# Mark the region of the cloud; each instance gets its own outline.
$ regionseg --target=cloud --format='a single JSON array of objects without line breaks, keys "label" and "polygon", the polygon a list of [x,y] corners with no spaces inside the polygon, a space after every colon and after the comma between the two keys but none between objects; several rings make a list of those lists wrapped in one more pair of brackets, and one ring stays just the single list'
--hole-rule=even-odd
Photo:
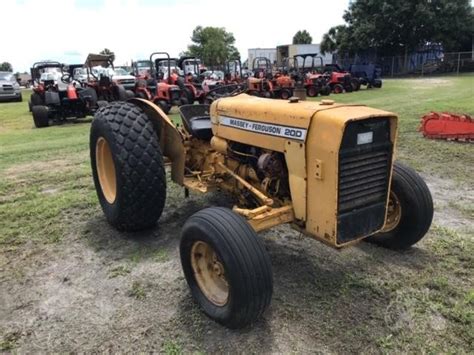
[{"label": "cloud", "polygon": [[315,0],[301,0],[293,6],[287,1],[263,1],[241,0],[232,2],[212,0],[193,1],[189,0],[164,0],[160,1],[144,0],[20,0],[2,0],[2,11],[2,28],[12,28],[11,34],[3,33],[0,51],[0,61],[8,61],[19,71],[28,70],[33,62],[47,58],[65,62],[83,63],[88,53],[98,52],[106,47],[115,52],[117,65],[128,62],[132,59],[147,58],[152,51],[168,51],[171,56],[176,56],[189,45],[192,31],[197,25],[224,27],[235,35],[237,47],[243,59],[247,58],[248,48],[269,47],[290,43],[295,32],[301,29],[308,30],[317,44],[329,27],[342,23],[342,15],[349,2],[345,0],[334,0],[329,3]]}]

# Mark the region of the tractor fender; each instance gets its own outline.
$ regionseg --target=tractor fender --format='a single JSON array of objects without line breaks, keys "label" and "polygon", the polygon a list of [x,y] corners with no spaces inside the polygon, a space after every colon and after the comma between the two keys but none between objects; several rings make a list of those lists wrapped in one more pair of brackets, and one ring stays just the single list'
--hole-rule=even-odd
[{"label": "tractor fender", "polygon": [[151,119],[154,124],[155,129],[159,138],[159,142],[162,153],[166,157],[171,161],[171,177],[173,181],[183,186],[184,179],[185,155],[184,138],[170,119],[158,106],[151,102],[143,99],[133,98],[128,101],[141,108],[147,116]]}]

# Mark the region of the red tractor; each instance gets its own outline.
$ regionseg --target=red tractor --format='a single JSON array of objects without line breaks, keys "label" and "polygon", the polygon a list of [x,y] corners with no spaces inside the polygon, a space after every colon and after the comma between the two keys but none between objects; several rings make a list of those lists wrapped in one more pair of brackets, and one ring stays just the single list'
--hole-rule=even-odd
[{"label": "red tractor", "polygon": [[158,105],[165,113],[169,113],[172,106],[179,106],[186,103],[187,105],[188,101],[183,90],[176,84],[179,79],[178,73],[175,72],[175,69],[171,70],[171,58],[167,52],[153,52],[150,56],[150,60],[151,65],[150,69],[151,79],[148,80],[143,77],[137,84],[135,90],[135,95],[140,98],[146,99]]},{"label": "red tractor", "polygon": [[[316,60],[320,60],[320,66],[323,66],[323,58],[316,53],[312,53],[308,54],[302,54],[294,56],[294,65],[296,68],[299,75],[302,76],[303,85],[306,90],[307,97],[315,97],[319,95],[326,96],[330,94],[332,90],[330,85],[328,76],[320,73],[317,68],[315,64]],[[300,57],[302,60],[302,66],[303,67],[299,68],[299,61]],[[310,66],[309,64],[307,59],[311,59]]]},{"label": "red tractor", "polygon": [[359,90],[361,85],[359,80],[351,75],[350,73],[343,70],[339,65],[335,64],[326,64],[323,69],[325,74],[329,79],[329,84],[333,92],[337,94],[344,92],[350,92]]},{"label": "red tractor", "polygon": [[179,68],[183,70],[184,76],[184,81],[178,81],[177,83],[184,92],[189,103],[193,103],[197,100],[200,104],[204,102],[205,93],[202,87],[202,83],[200,79],[201,71],[206,69],[202,65],[200,60],[193,56],[184,56],[180,57],[177,63]]},{"label": "red tractor", "polygon": [[134,96],[134,92],[126,88],[133,88],[135,84],[135,78],[129,74],[125,80],[116,80],[114,71],[113,60],[113,55],[89,54],[84,65],[87,71],[87,80],[81,84],[85,87],[93,88],[96,92],[98,100],[109,101],[107,102],[118,101],[124,101]]},{"label": "red tractor", "polygon": [[275,97],[282,99],[288,99],[293,96],[295,85],[295,80],[292,79],[286,70],[283,70],[278,72],[274,75],[272,81],[274,98]]}]

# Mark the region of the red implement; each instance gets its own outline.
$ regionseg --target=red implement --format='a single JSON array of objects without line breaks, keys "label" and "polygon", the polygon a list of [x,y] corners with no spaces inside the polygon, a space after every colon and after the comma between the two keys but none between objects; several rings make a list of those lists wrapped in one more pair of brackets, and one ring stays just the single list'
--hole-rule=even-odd
[{"label": "red implement", "polygon": [[421,125],[419,129],[423,134],[424,137],[435,139],[460,140],[465,141],[474,141],[474,120],[468,115],[460,115],[448,113],[443,113],[431,112],[431,113],[424,115],[421,120]]}]

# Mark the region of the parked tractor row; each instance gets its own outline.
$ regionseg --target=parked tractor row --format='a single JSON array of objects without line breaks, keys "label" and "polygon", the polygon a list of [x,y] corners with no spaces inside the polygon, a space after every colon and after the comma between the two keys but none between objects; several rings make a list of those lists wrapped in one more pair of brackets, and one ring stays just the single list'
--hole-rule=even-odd
[{"label": "parked tractor row", "polygon": [[148,59],[133,61],[130,68],[114,68],[113,57],[109,55],[88,54],[85,64],[68,65],[57,62],[36,62],[30,70],[34,83],[33,92],[29,104],[36,127],[46,127],[52,122],[59,122],[72,118],[79,118],[94,114],[97,108],[104,105],[108,102],[121,101],[134,97],[151,101],[162,109],[164,113],[169,113],[172,107],[195,103],[209,104],[223,95],[227,96],[236,90],[255,96],[280,99],[288,99],[296,94],[297,88],[299,97],[302,93],[312,97],[356,91],[364,84],[370,87],[381,87],[381,81],[373,76],[362,74],[363,68],[358,68],[360,75],[356,77],[342,70],[336,65],[324,65],[321,57],[317,54],[306,54],[287,59],[282,68],[275,68],[268,58],[258,57],[253,60],[252,65],[253,70],[244,69],[240,60],[232,60],[219,67],[209,69],[204,66],[200,59],[190,56],[172,59],[167,52],[152,52]]}]

